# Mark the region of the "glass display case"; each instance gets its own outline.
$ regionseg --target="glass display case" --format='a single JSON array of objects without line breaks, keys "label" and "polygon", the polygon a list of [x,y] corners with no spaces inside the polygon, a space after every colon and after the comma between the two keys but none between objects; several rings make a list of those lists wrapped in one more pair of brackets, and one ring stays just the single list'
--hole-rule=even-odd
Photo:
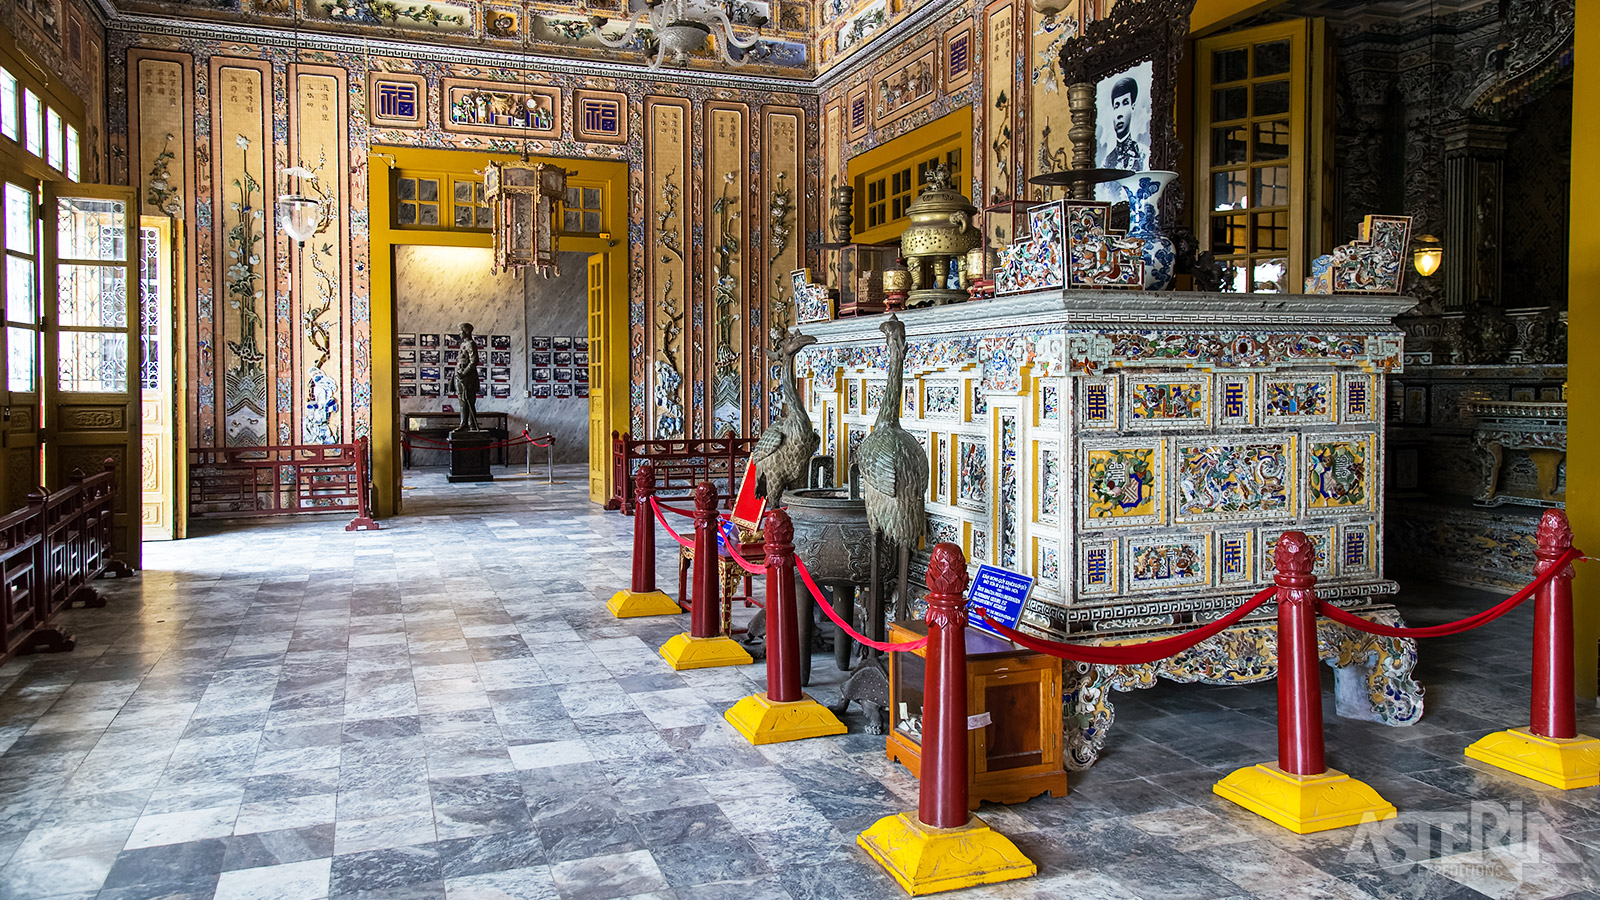
[{"label": "glass display case", "polygon": [[851,243],[837,246],[838,263],[833,286],[837,291],[837,304],[836,317],[841,318],[882,313],[887,309],[882,277],[884,270],[893,266],[899,258],[899,244],[877,244]]},{"label": "glass display case", "polygon": [[[1026,650],[974,628],[966,629],[969,736],[969,806],[975,809],[980,802],[1020,803],[1046,792],[1059,798],[1067,794],[1067,778],[1062,763],[1061,660]],[[919,777],[926,676],[925,650],[890,655],[890,704],[892,723],[885,753]],[[891,623],[889,640],[897,642],[917,640],[928,634],[923,620]]]}]

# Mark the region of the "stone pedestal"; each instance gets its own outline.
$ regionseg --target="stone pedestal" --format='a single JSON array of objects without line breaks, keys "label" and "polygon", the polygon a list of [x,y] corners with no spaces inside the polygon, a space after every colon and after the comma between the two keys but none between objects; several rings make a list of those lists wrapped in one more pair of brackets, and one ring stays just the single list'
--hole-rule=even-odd
[{"label": "stone pedestal", "polygon": [[450,450],[450,471],[446,479],[451,483],[492,481],[494,477],[490,467],[490,449],[491,437],[489,432],[482,430],[463,431],[457,430],[448,435]]}]

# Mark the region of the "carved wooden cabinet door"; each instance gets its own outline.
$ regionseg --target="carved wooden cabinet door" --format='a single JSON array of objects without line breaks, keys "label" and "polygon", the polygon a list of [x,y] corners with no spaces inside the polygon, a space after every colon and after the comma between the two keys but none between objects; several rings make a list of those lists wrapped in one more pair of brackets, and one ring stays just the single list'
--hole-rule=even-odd
[{"label": "carved wooden cabinet door", "polygon": [[115,476],[114,550],[136,569],[140,563],[140,530],[141,464],[139,396],[138,220],[131,187],[47,182],[43,193],[44,315],[41,320],[47,482],[52,489],[64,485],[75,469],[91,475],[110,463]]}]

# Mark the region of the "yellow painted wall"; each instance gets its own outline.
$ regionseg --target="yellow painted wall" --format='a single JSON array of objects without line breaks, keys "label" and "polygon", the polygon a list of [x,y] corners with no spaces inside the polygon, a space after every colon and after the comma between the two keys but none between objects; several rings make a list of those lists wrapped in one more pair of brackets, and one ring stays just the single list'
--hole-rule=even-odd
[{"label": "yellow painted wall", "polygon": [[1201,36],[1220,29],[1248,17],[1281,4],[1285,0],[1197,0],[1190,18],[1190,35]]},{"label": "yellow painted wall", "polygon": [[[376,515],[383,517],[399,513],[400,488],[399,419],[396,389],[393,248],[400,245],[491,247],[488,232],[390,228],[391,172],[393,168],[464,174],[481,170],[488,161],[514,162],[518,155],[374,145],[369,156],[370,277],[372,353],[372,444]],[[607,314],[608,346],[606,365],[610,429],[627,430],[629,386],[628,329],[628,248],[625,240],[561,238],[562,251],[608,254],[610,283]],[[607,231],[615,237],[628,234],[628,171],[624,162],[586,159],[555,159],[577,178],[608,182]]]},{"label": "yellow painted wall", "polygon": [[[1577,3],[1572,118],[1573,152],[1570,179],[1569,245],[1569,310],[1567,508],[1577,546],[1595,553],[1600,546],[1600,505],[1589,505],[1588,499],[1600,493],[1600,357],[1571,353],[1569,349],[1600,345],[1600,206],[1600,173],[1584,150],[1600,128],[1600,2]],[[1600,571],[1589,564],[1580,564],[1574,586],[1576,631],[1575,675],[1579,697],[1590,699],[1597,697],[1597,665],[1600,661]]]}]

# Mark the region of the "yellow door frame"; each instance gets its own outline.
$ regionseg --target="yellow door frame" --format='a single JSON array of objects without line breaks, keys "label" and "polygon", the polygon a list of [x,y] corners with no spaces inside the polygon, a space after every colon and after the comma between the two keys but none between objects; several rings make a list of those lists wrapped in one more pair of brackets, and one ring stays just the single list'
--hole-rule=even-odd
[{"label": "yellow door frame", "polygon": [[[487,232],[436,228],[396,228],[393,224],[392,172],[396,169],[460,175],[479,173],[487,162],[517,162],[518,154],[374,145],[368,150],[369,216],[369,283],[371,322],[372,451],[375,513],[387,517],[401,511],[400,420],[396,386],[395,337],[394,247],[406,245],[490,248],[492,239]],[[628,236],[629,186],[627,164],[623,161],[532,157],[532,161],[560,163],[578,180],[606,182],[606,201],[603,215],[606,237],[562,237],[561,250],[609,256],[604,368],[609,382],[605,387],[607,430],[626,431],[629,420]]]}]

